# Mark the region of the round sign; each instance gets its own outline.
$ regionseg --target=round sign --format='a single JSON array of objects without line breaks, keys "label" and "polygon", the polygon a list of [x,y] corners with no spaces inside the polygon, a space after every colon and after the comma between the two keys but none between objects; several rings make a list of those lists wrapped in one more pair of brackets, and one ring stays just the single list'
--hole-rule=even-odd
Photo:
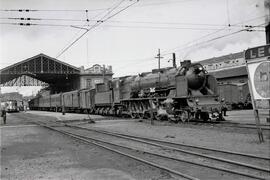
[{"label": "round sign", "polygon": [[254,76],[254,85],[257,93],[263,98],[270,98],[270,62],[262,62],[262,63],[258,65],[255,71]]}]

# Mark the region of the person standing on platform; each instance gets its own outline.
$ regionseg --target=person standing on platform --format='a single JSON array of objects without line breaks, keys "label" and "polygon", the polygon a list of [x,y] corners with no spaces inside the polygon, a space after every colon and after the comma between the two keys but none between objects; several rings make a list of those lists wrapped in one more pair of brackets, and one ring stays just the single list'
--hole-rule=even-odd
[{"label": "person standing on platform", "polygon": [[1,105],[1,116],[3,119],[4,124],[6,124],[6,104],[2,105],[4,106]]},{"label": "person standing on platform", "polygon": [[223,116],[227,116],[226,113],[228,109],[227,110],[227,106],[224,98],[222,98],[221,101],[221,113],[223,113]]}]

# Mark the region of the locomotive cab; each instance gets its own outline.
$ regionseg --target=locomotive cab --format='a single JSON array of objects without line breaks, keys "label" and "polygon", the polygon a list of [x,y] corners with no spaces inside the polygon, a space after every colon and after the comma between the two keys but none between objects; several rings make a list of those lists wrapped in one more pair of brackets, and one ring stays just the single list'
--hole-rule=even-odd
[{"label": "locomotive cab", "polygon": [[205,121],[210,119],[212,117],[219,117],[220,109],[220,105],[218,101],[217,81],[213,76],[208,74],[201,64],[197,63],[192,64],[189,60],[182,67],[178,69],[176,76],[176,105],[179,110],[184,106],[189,107],[189,114],[193,116],[193,118],[197,119],[201,119]]}]

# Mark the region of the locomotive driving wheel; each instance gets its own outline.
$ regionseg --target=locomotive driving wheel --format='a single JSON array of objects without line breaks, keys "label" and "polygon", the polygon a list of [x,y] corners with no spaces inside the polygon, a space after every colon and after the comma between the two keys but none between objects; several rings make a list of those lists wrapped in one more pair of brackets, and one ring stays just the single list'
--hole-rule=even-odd
[{"label": "locomotive driving wheel", "polygon": [[153,114],[153,119],[157,120],[161,120],[160,119],[155,111]]},{"label": "locomotive driving wheel", "polygon": [[136,119],[137,118],[137,114],[132,112],[130,115],[132,119]]},{"label": "locomotive driving wheel", "polygon": [[189,114],[187,110],[183,110],[180,115],[179,117],[182,122],[186,122],[189,118]]},{"label": "locomotive driving wheel", "polygon": [[144,119],[144,113],[138,113],[139,120],[140,119]]}]

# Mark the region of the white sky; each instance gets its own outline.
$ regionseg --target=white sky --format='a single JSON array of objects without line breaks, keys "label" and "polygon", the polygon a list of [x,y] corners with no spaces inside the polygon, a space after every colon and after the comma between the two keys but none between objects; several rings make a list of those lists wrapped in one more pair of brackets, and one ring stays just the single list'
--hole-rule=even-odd
[{"label": "white sky", "polygon": [[[184,59],[195,61],[241,51],[251,47],[265,44],[265,32],[260,31],[250,32],[242,32],[212,41],[210,40],[243,29],[240,25],[259,25],[265,23],[265,15],[269,13],[264,6],[264,0],[140,0],[137,4],[120,13],[86,34],[58,59],[72,65],[89,67],[96,63],[100,64],[111,65],[116,76],[135,74],[157,68],[157,61],[155,57],[159,47],[164,57],[161,63],[162,67],[172,66],[168,62],[172,52],[176,52],[177,64]],[[86,16],[85,11],[66,11],[70,10],[89,10],[88,15],[90,20],[99,20],[108,10],[96,10],[112,7],[122,0],[38,0],[0,0],[0,10],[21,9],[52,10],[67,10],[65,11],[38,11],[32,12],[0,11],[1,18],[0,31],[0,69],[41,53],[54,57],[69,43],[85,31],[77,28],[53,26],[50,25],[74,25],[81,26],[85,24]],[[51,26],[21,26],[2,24],[9,23],[30,22],[9,19],[5,18],[40,18],[44,20],[29,21],[32,23],[47,24]],[[16,90],[29,95],[34,90],[30,88],[17,88]],[[115,12],[136,1],[125,0]],[[45,19],[74,19],[83,21],[54,21]],[[2,88],[2,92],[11,91],[12,88]],[[211,33],[215,33],[205,38],[200,38]],[[237,26],[227,27],[228,23]],[[265,30],[262,26],[256,30]],[[217,29],[223,29],[216,33]]]}]

